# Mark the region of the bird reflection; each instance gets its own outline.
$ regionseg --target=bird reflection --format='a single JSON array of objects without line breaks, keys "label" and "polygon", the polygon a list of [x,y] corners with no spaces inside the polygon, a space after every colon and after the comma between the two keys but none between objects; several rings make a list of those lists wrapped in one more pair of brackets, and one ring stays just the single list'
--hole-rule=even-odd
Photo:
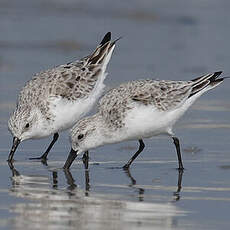
[{"label": "bird reflection", "polygon": [[[86,151],[82,158],[83,162],[85,171],[85,196],[89,196],[90,194],[90,185],[89,164],[89,155]],[[125,175],[129,178],[131,183],[128,185],[130,188],[134,188],[137,191],[138,195],[138,200],[140,201],[144,201],[144,197],[145,189],[137,186],[136,184],[137,184],[136,180],[132,175],[129,169],[123,169]],[[74,192],[74,190],[78,187],[70,171],[68,170],[64,170],[64,174],[66,179],[67,185],[68,183],[67,191],[70,195],[74,195],[70,192]],[[173,194],[174,201],[179,201],[181,197],[180,193],[182,188],[182,183],[183,171],[178,171],[178,174],[177,189]],[[22,176],[14,166],[13,162],[8,162],[9,168],[11,169],[12,175],[12,183],[13,187],[18,185],[19,181],[15,179],[20,176],[24,178],[26,176]],[[58,171],[53,170],[55,171],[52,171],[52,188],[57,190],[58,188]],[[35,175],[33,179],[37,177]]]},{"label": "bird reflection", "polygon": [[[174,199],[175,201],[179,201],[180,199],[180,194],[182,187],[182,183],[183,171],[179,170],[178,171],[178,175],[177,190],[173,193]],[[123,170],[129,179],[130,179],[131,183],[130,185],[129,183],[129,187],[134,187],[132,186],[136,185],[136,181],[134,177],[132,175],[129,169],[125,169],[125,167]],[[139,196],[138,197],[139,201],[144,201],[144,194],[145,190],[142,188],[140,188],[136,186],[135,187],[138,191]]]},{"label": "bird reflection", "polygon": [[177,191],[173,193],[174,197],[175,197],[175,201],[179,201],[180,199],[180,194],[182,186],[182,182],[183,172],[184,171],[178,170],[178,180],[177,187]]},{"label": "bird reflection", "polygon": [[129,169],[123,169],[125,173],[129,178],[131,180],[131,184],[128,186],[133,187],[131,186],[136,185],[136,181],[131,174]]},{"label": "bird reflection", "polygon": [[10,168],[12,173],[12,177],[19,176],[20,176],[20,174],[15,168],[13,162],[8,161],[9,168]]},{"label": "bird reflection", "polygon": [[53,171],[52,173],[53,183],[53,187],[52,185],[53,189],[58,189],[58,175],[57,171]]},{"label": "bird reflection", "polygon": [[68,170],[64,170],[65,175],[68,186],[69,185],[67,189],[70,191],[73,191],[77,186],[75,183],[75,181],[70,171]]},{"label": "bird reflection", "polygon": [[[25,229],[30,229],[36,223],[37,229],[63,229],[70,230],[75,228],[84,229],[88,225],[90,229],[101,230],[103,229],[110,230],[114,229],[114,225],[119,229],[127,229],[125,228],[139,229],[141,224],[143,228],[151,226],[155,226],[159,229],[177,229],[178,216],[184,215],[184,211],[180,209],[171,202],[164,203],[144,202],[138,202],[144,200],[144,189],[138,187],[139,201],[133,201],[113,199],[107,195],[102,195],[98,196],[92,193],[89,197],[90,185],[89,172],[87,164],[87,157],[84,164],[85,170],[85,191],[82,191],[78,186],[70,171],[64,171],[66,181],[69,186],[65,189],[59,188],[61,183],[59,174],[64,172],[62,171],[52,171],[52,179],[47,175],[39,175],[27,176],[19,173],[19,172],[12,163],[8,163],[12,173],[12,186],[10,190],[10,194],[23,199],[13,204],[11,210],[16,215],[12,216],[12,220],[13,228],[18,230]],[[136,181],[128,170],[124,173],[129,177],[131,182],[129,186],[136,188]],[[178,182],[179,185],[176,193],[179,193],[181,189],[181,178]],[[104,223],[108,223],[104,229]]]},{"label": "bird reflection", "polygon": [[[89,196],[90,187],[89,172],[89,153],[90,152],[86,151],[83,156],[82,159],[84,165],[85,171],[85,195],[88,196]],[[65,170],[64,171],[65,177],[68,185],[70,185],[67,188],[68,191],[73,191],[76,187],[77,189],[77,185],[75,184],[75,180],[72,175],[68,168]],[[59,188],[58,187],[58,172],[56,171],[52,171],[53,185],[52,187],[55,189]],[[48,164],[46,159],[44,159],[40,161],[44,166],[48,167]]]},{"label": "bird reflection", "polygon": [[[89,155],[88,151],[86,152],[85,152],[82,158],[83,164],[84,164],[85,172],[85,196],[89,196],[90,187],[89,170]],[[75,179],[73,177],[71,172],[67,169],[65,170],[64,171],[65,177],[68,185],[70,185],[67,188],[68,191],[74,191],[77,186],[75,183]],[[53,187],[54,189],[56,184],[57,186],[57,172],[55,171],[52,172],[53,178]]]},{"label": "bird reflection", "polygon": [[[132,186],[136,185],[136,181],[132,175],[131,174],[129,168],[123,168],[123,170],[128,177],[131,181],[131,185],[130,183],[129,187],[134,187]],[[144,201],[144,189],[142,188],[136,188],[138,191],[138,197],[139,201]]]}]

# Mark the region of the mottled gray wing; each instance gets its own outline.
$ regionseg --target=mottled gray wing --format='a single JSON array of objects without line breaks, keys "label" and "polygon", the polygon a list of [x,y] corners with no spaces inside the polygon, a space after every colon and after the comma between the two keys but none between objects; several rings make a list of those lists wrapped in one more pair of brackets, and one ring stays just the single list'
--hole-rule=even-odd
[{"label": "mottled gray wing", "polygon": [[53,96],[60,96],[69,100],[74,100],[85,97],[92,91],[102,70],[101,65],[95,64],[89,64],[85,65],[81,62],[75,62],[68,65],[62,65],[52,69],[36,74],[34,78],[27,83],[20,93],[18,100],[20,104],[29,103],[36,103],[40,100],[43,100]]},{"label": "mottled gray wing", "polygon": [[79,61],[72,62],[65,65],[61,65],[52,69],[36,74],[33,79],[28,82],[22,90],[19,96],[18,101],[19,104],[32,103],[32,104],[50,97],[58,96],[74,101],[80,98],[87,97],[93,89],[100,75],[106,66],[106,59],[115,45],[115,41],[113,42],[110,41],[111,33],[107,33],[99,45],[92,54],[84,58]]},{"label": "mottled gray wing", "polygon": [[139,80],[126,83],[121,85],[117,88],[111,90],[100,100],[99,105],[99,112],[107,124],[112,128],[121,128],[124,124],[123,122],[128,110],[132,109],[134,105],[133,102],[140,103],[146,105],[152,105],[160,111],[164,111],[169,110],[175,108],[185,101],[189,96],[192,89],[192,82],[178,81],[166,81],[144,80]]},{"label": "mottled gray wing", "polygon": [[158,110],[163,111],[169,110],[173,109],[177,107],[186,100],[187,100],[191,92],[192,88],[192,82],[180,81],[155,81],[149,80],[144,84],[138,87],[137,88],[137,89],[132,92],[132,97],[131,95],[132,100],[142,103],[145,105],[154,105]]},{"label": "mottled gray wing", "polygon": [[51,77],[49,83],[48,82],[49,88],[49,95],[60,96],[69,100],[75,101],[78,99],[83,98],[88,96],[94,88],[97,82],[98,78],[102,72],[102,65],[98,64],[94,64],[82,62],[75,62],[68,65],[63,66],[59,67],[58,72],[55,78]]}]

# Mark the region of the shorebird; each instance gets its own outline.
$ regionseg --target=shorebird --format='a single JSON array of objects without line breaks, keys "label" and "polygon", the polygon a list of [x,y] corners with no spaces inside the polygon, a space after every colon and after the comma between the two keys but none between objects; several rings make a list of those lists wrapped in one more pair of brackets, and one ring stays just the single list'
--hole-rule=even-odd
[{"label": "shorebird", "polygon": [[15,111],[11,116],[8,123],[9,129],[13,136],[13,144],[8,159],[11,162],[18,145],[23,141],[30,139],[34,139],[47,137],[53,134],[53,139],[46,151],[41,157],[29,159],[41,159],[44,163],[47,159],[48,154],[59,136],[59,132],[67,129],[71,127],[92,108],[94,104],[102,93],[104,88],[103,82],[107,74],[106,69],[108,62],[109,62],[117,40],[111,42],[111,33],[108,32],[92,54],[76,61],[53,68],[37,74],[35,74],[34,78],[26,83],[19,95]]},{"label": "shorebird", "polygon": [[142,138],[149,138],[158,135],[166,135],[172,138],[176,148],[179,166],[179,171],[184,169],[182,161],[179,139],[175,135],[172,130],[175,123],[196,100],[205,92],[216,87],[223,82],[224,78],[219,78],[222,72],[215,72],[197,78],[190,81],[149,80],[137,80],[122,84],[117,88],[112,89],[100,100],[98,112],[94,115],[80,120],[71,130],[71,143],[72,147],[63,169],[69,169],[76,156],[85,151],[84,157],[88,158],[88,150],[107,144],[117,143],[122,141],[131,140],[139,140],[139,149],[128,162],[124,165],[124,169],[128,169],[132,163],[143,150],[145,146]]}]

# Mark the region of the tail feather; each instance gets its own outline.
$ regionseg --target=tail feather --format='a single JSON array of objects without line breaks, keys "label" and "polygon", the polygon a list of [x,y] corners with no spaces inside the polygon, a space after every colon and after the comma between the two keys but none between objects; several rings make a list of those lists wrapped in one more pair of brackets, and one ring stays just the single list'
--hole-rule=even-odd
[{"label": "tail feather", "polygon": [[192,90],[189,96],[190,97],[196,94],[205,88],[209,87],[210,89],[215,87],[221,83],[224,79],[225,78],[217,78],[221,75],[222,71],[219,71],[214,73],[205,75],[195,79],[191,80],[192,83],[193,81]]},{"label": "tail feather", "polygon": [[100,62],[104,57],[107,52],[109,43],[99,48],[98,53],[97,51],[96,55],[93,55],[89,58],[88,63],[93,64],[99,64]]},{"label": "tail feather", "polygon": [[120,39],[115,40],[115,41],[111,42],[111,32],[108,32],[104,37],[99,45],[91,55],[89,56],[88,63],[93,64],[101,64],[105,61],[107,57],[110,53],[113,48],[114,48],[116,41],[117,41]]},{"label": "tail feather", "polygon": [[100,48],[108,42],[111,41],[111,32],[107,32],[109,33],[105,33],[107,34],[105,35],[100,43],[91,55],[90,55],[85,58],[92,58],[98,55],[100,51]]},{"label": "tail feather", "polygon": [[203,81],[203,80],[208,78],[209,77],[213,75],[214,74],[209,74],[211,73],[205,75],[201,75],[203,76],[190,80],[193,82],[197,83]]},{"label": "tail feather", "polygon": [[100,44],[102,46],[108,42],[111,41],[111,32],[110,32],[106,33],[106,34],[102,40]]}]

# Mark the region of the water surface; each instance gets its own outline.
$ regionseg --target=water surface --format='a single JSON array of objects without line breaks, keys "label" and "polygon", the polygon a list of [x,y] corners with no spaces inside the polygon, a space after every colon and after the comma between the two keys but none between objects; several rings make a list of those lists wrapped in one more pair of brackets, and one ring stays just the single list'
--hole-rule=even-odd
[{"label": "water surface", "polygon": [[230,83],[226,80],[224,84],[203,96],[186,114],[177,124],[175,132],[181,141],[185,172],[180,175],[176,169],[177,165],[176,151],[171,140],[162,138],[145,140],[146,147],[127,173],[120,168],[132,155],[138,147],[137,141],[105,146],[91,151],[89,171],[85,171],[80,157],[73,165],[69,173],[64,173],[62,169],[70,148],[67,132],[63,133],[50,154],[48,165],[43,165],[39,162],[31,162],[27,158],[38,156],[44,151],[50,140],[27,141],[21,145],[15,155],[15,163],[9,166],[6,161],[11,145],[12,138],[7,130],[7,120],[15,105],[16,97],[25,82],[31,78],[32,74],[48,68],[80,58],[91,51],[107,31],[112,31],[114,39],[123,35],[117,46],[108,68],[109,74],[105,82],[108,89],[128,80],[146,78],[188,80],[208,72],[223,70],[227,77],[230,72],[230,57],[229,42],[230,38],[229,21],[230,2],[226,0],[195,1],[162,1],[158,0],[152,1],[81,1],[43,0],[33,1],[23,0],[19,2],[2,0],[0,4],[0,173],[0,229],[158,229],[229,229],[230,191],[229,113],[230,109],[229,94]]}]

